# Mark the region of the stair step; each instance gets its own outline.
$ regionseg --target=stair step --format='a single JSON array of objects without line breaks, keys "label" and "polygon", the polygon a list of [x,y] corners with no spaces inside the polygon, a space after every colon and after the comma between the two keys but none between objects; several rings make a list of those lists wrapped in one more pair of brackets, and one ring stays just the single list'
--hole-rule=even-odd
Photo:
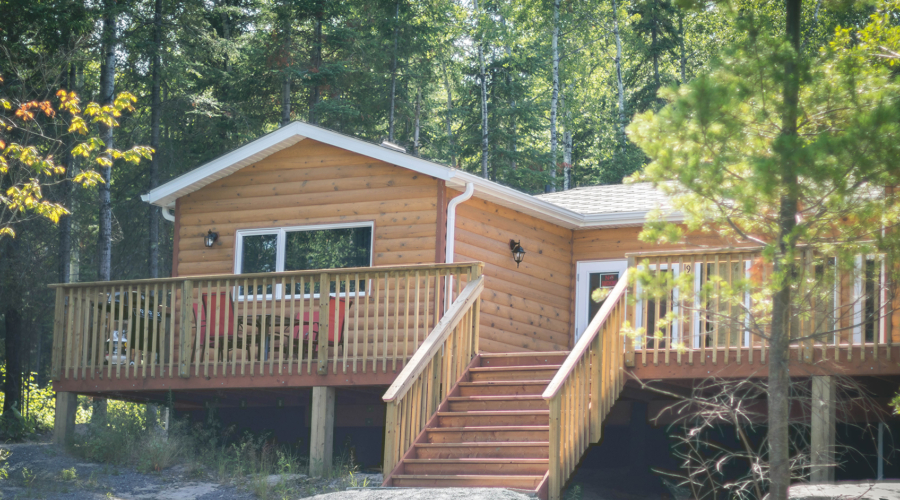
[{"label": "stair step", "polygon": [[544,442],[518,443],[420,443],[415,445],[415,457],[421,459],[488,458],[512,458],[516,459],[527,458],[547,458],[549,454],[549,442]]},{"label": "stair step", "polygon": [[549,410],[515,410],[513,411],[481,411],[459,412],[438,412],[438,427],[463,427],[504,426],[520,426],[549,425]]},{"label": "stair step", "polygon": [[537,425],[533,426],[485,426],[463,427],[443,427],[426,429],[428,443],[457,443],[480,442],[532,442],[549,440],[549,425]]},{"label": "stair step", "polygon": [[491,487],[506,488],[535,489],[544,476],[508,475],[405,475],[396,475],[392,477],[392,485],[396,487]]},{"label": "stair step", "polygon": [[515,381],[495,381],[459,382],[460,396],[495,395],[541,395],[549,383],[550,379],[545,380]]},{"label": "stair step", "polygon": [[521,380],[548,380],[553,378],[562,365],[533,365],[529,366],[502,366],[474,367],[469,370],[469,381],[496,381],[500,380],[504,381]]},{"label": "stair step", "polygon": [[474,459],[462,458],[460,459],[408,459],[404,461],[404,470],[406,474],[418,475],[429,474],[446,475],[450,474],[467,475],[542,475],[546,473],[549,467],[549,459]]},{"label": "stair step", "polygon": [[517,353],[500,353],[480,354],[481,367],[494,366],[522,366],[545,365],[561,365],[570,352],[567,351],[555,351],[551,352]]},{"label": "stair step", "polygon": [[511,396],[475,396],[453,397],[448,398],[449,406],[449,411],[474,411],[505,410],[541,410],[548,409],[548,403],[539,395],[515,395]]}]

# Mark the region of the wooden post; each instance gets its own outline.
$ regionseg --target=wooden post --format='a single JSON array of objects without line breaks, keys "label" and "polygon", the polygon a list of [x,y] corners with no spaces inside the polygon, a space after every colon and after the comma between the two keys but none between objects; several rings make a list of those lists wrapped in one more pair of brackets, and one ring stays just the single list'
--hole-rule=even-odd
[{"label": "wooden post", "polygon": [[398,458],[395,455],[395,447],[396,433],[395,429],[397,425],[397,405],[394,401],[387,403],[385,427],[384,446],[383,477],[387,477],[393,469]]},{"label": "wooden post", "polygon": [[65,447],[71,445],[73,440],[75,427],[75,419],[77,404],[77,394],[70,392],[56,392],[56,404],[54,424],[54,444]]},{"label": "wooden post", "polygon": [[596,443],[600,442],[603,416],[602,410],[601,383],[602,378],[601,373],[601,366],[603,355],[602,349],[604,333],[602,327],[601,330],[593,340],[590,355],[590,408],[589,415],[590,443]]},{"label": "wooden post", "polygon": [[562,437],[560,431],[561,403],[559,393],[549,401],[550,410],[549,449],[549,500],[559,500],[562,486],[562,463],[560,459],[560,452],[561,446],[560,441]]},{"label": "wooden post", "polygon": [[836,384],[833,376],[812,376],[811,448],[811,469],[810,482],[815,483],[833,483],[835,478],[835,454],[836,400]]},{"label": "wooden post", "polygon": [[179,344],[178,360],[179,368],[179,376],[183,378],[189,378],[190,363],[191,357],[190,353],[191,321],[193,294],[193,284],[192,280],[185,280],[182,285],[180,307]]},{"label": "wooden post", "polygon": [[[625,360],[624,362],[626,367],[635,367],[635,355],[634,336],[628,335],[625,340]],[[634,287],[635,295],[635,307],[632,309],[634,317],[629,317],[626,312],[625,322],[627,320],[632,328],[637,328],[637,317],[636,313],[637,309],[637,300],[639,300],[636,293],[636,286]],[[626,278],[636,274],[636,260],[632,255],[627,258],[627,270]],[[626,290],[625,302],[627,312],[627,305],[628,295]]]},{"label": "wooden post", "polygon": [[[335,393],[335,387],[313,387],[312,396],[312,413],[310,446],[309,475],[313,477],[320,477],[329,474],[332,468],[333,456],[333,444]],[[320,336],[324,333],[320,329]]]},{"label": "wooden post", "polygon": [[62,287],[56,287],[54,329],[51,369],[51,380],[59,380],[61,377],[61,373],[63,341],[65,330],[65,289]]},{"label": "wooden post", "polygon": [[318,363],[317,372],[320,375],[327,375],[329,329],[330,319],[330,277],[328,273],[321,273],[320,278],[319,303],[319,324],[317,342],[316,346]]}]

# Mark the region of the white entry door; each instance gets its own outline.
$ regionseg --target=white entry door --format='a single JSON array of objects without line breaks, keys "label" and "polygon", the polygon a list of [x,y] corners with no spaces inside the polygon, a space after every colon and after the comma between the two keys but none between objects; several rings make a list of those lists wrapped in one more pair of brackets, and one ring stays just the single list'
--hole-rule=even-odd
[{"label": "white entry door", "polygon": [[[608,294],[624,274],[627,268],[627,260],[606,260],[604,261],[582,261],[577,263],[576,272],[575,338],[576,342],[587,327],[591,320],[601,308],[606,294]],[[596,291],[597,297],[592,298],[592,294]],[[599,301],[593,300],[597,298],[601,299]]]}]

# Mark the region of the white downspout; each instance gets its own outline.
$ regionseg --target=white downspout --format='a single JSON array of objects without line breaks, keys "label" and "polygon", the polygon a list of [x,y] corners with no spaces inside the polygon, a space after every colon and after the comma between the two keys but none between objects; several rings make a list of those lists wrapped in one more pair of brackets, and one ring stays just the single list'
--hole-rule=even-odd
[{"label": "white downspout", "polygon": [[[468,200],[473,196],[475,187],[473,183],[469,182],[462,194],[450,200],[447,210],[447,221],[445,263],[454,263],[455,239],[455,224],[456,206]],[[445,297],[445,309],[449,308],[451,303],[452,277],[448,277],[446,282]]]},{"label": "white downspout", "polygon": [[162,217],[166,220],[173,222],[175,221],[175,217],[174,213],[169,212],[170,209],[167,207],[161,207],[161,211]]}]

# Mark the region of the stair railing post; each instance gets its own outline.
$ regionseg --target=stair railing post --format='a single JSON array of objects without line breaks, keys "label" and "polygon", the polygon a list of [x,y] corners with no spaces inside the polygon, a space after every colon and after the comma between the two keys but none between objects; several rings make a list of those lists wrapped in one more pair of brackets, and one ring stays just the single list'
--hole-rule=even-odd
[{"label": "stair railing post", "polygon": [[549,402],[550,413],[549,424],[549,498],[551,500],[559,500],[561,491],[562,465],[560,453],[561,449],[560,444],[561,439],[560,424],[561,407],[560,394],[558,393]]},{"label": "stair railing post", "polygon": [[396,437],[397,415],[397,408],[396,401],[392,401],[387,404],[386,415],[385,436],[383,470],[383,476],[387,478],[395,466],[396,459],[395,452],[396,446],[395,441]]}]

